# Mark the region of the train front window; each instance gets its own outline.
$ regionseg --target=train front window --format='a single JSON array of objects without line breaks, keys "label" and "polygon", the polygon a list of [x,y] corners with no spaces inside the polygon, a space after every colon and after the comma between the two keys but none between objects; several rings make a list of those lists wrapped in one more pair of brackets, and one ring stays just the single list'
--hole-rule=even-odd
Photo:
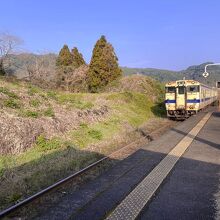
[{"label": "train front window", "polygon": [[183,86],[179,86],[178,89],[178,94],[185,94],[185,87]]},{"label": "train front window", "polygon": [[174,87],[166,87],[166,93],[175,93],[176,92],[176,88]]},{"label": "train front window", "polygon": [[199,92],[199,86],[197,85],[191,85],[193,86],[188,86],[187,88],[187,92],[191,93],[195,92]]}]

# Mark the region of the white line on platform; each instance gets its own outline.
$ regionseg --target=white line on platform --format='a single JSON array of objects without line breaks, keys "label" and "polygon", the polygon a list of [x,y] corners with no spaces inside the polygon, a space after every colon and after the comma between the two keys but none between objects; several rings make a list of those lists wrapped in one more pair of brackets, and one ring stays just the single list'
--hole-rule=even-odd
[{"label": "white line on platform", "polygon": [[193,129],[178,143],[160,163],[153,169],[149,175],[145,177],[137,187],[125,198],[107,218],[107,220],[132,220],[136,218],[144,207],[149,201],[159,187],[163,181],[167,176],[174,166],[179,159],[190,145],[199,132],[206,123],[210,117],[212,113],[207,113]]}]

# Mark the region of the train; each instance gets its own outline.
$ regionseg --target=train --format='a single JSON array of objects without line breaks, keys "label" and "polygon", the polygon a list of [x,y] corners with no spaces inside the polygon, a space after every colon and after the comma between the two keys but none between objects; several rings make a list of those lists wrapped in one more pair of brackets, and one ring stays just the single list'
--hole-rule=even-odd
[{"label": "train", "polygon": [[201,110],[212,104],[216,103],[218,99],[218,92],[216,87],[211,87],[194,80],[177,80],[179,81],[175,81],[166,83],[165,88],[165,103],[167,115],[168,118],[183,119],[190,117],[190,116],[195,114]]}]

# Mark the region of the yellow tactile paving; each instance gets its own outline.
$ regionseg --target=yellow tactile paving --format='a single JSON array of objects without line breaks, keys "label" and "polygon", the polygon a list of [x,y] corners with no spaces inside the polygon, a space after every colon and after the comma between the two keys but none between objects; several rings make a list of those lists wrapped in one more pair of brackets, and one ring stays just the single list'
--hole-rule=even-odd
[{"label": "yellow tactile paving", "polygon": [[176,163],[190,145],[196,136],[208,120],[212,113],[207,113],[201,120],[169,153],[151,172],[148,176],[144,178],[140,184],[123,200],[109,216],[107,219],[110,220],[132,220],[136,218],[143,208],[151,198],[159,187],[160,185],[172,169]]}]

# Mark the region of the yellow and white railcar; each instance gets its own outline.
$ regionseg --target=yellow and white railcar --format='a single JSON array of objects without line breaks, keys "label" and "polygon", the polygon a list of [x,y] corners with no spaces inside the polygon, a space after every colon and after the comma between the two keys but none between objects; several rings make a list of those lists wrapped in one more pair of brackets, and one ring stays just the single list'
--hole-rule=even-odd
[{"label": "yellow and white railcar", "polygon": [[209,105],[213,103],[217,100],[217,89],[213,87],[210,87],[206,85],[202,84],[197,81],[193,80],[180,80],[178,81],[170,82],[166,84],[165,89],[165,102],[167,113],[167,115],[170,119],[171,117],[176,118],[184,118],[188,117],[193,114],[195,114],[202,109]]}]

